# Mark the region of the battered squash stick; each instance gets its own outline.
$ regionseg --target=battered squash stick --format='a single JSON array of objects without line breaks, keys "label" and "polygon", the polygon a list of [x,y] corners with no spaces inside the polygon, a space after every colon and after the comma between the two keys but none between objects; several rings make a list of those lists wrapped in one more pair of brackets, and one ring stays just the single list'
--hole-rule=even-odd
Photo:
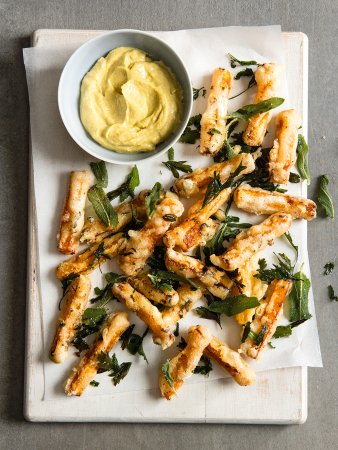
[{"label": "battered squash stick", "polygon": [[[281,70],[281,66],[277,64],[265,64],[257,68],[255,75],[255,79],[257,83],[257,93],[253,102],[255,104],[276,96],[279,83],[279,78]],[[252,146],[259,146],[262,144],[270,118],[270,112],[265,112],[256,115],[250,118],[247,126],[243,134],[243,140],[245,144]]]},{"label": "battered squash stick", "polygon": [[88,190],[92,181],[92,175],[90,171],[85,170],[83,171],[75,171],[71,172],[68,188],[67,196],[65,200],[61,221],[60,228],[57,238],[58,242],[58,248],[61,253],[68,254],[75,254],[78,248],[80,240],[80,234],[84,224],[84,216],[85,204]]},{"label": "battered squash stick", "polygon": [[164,237],[164,242],[167,247],[171,248],[178,247],[183,251],[188,251],[192,250],[197,246],[206,243],[212,236],[216,230],[217,226],[208,220],[219,208],[222,205],[227,201],[232,190],[228,188],[221,191],[215,198],[211,200],[203,207],[186,218],[182,223],[166,233]]},{"label": "battered squash stick", "polygon": [[179,300],[179,296],[176,290],[172,289],[157,289],[152,282],[147,273],[142,273],[135,277],[129,278],[129,283],[139,292],[145,296],[152,301],[166,306],[173,306],[177,304]]},{"label": "battered squash stick", "polygon": [[208,267],[205,263],[195,258],[176,251],[172,249],[167,249],[165,260],[166,267],[169,270],[183,276],[188,279],[197,278],[207,290],[217,297],[222,299],[226,298],[233,283],[225,273],[212,266]]},{"label": "battered squash stick", "polygon": [[149,192],[148,190],[144,190],[136,197],[133,200],[121,203],[115,209],[118,219],[118,225],[116,226],[106,227],[101,220],[90,217],[86,220],[81,233],[80,242],[83,243],[91,244],[101,240],[111,234],[119,231],[131,222],[134,216],[139,220],[142,220],[146,218],[146,212],[144,200]]},{"label": "battered squash stick", "polygon": [[263,330],[264,334],[259,343],[248,337],[245,342],[241,344],[240,351],[250,358],[259,359],[263,351],[275,332],[278,324],[278,321],[283,311],[283,303],[293,283],[289,280],[274,280],[269,287],[266,298],[256,310],[254,319],[250,327],[252,331],[258,335]]},{"label": "battered squash stick", "polygon": [[113,285],[112,290],[118,299],[125,304],[127,308],[136,313],[138,317],[146,323],[153,333],[153,340],[155,344],[160,344],[164,350],[174,342],[175,338],[168,325],[163,320],[161,312],[143,295],[137,291],[127,282],[123,282],[121,283],[117,283]]},{"label": "battered squash stick", "polygon": [[291,110],[284,111],[278,114],[276,120],[276,137],[273,147],[270,152],[269,156],[270,162],[269,161],[270,180],[275,183],[284,184],[288,183],[291,168],[296,161],[297,157],[296,152],[298,141],[298,132],[301,125],[301,119],[297,112],[291,109]]},{"label": "battered squash stick", "polygon": [[214,70],[212,78],[207,108],[203,114],[201,120],[201,132],[200,153],[203,155],[214,155],[218,153],[222,147],[226,136],[226,125],[227,107],[229,95],[232,83],[232,78],[230,72],[222,68],[218,68]]},{"label": "battered squash stick", "polygon": [[[258,266],[258,262],[261,256],[261,252],[258,252],[249,260],[242,266],[238,268],[238,272],[236,278],[238,282],[233,284],[230,296],[231,295],[237,295],[241,294],[245,295],[249,297],[256,297],[259,301],[265,295],[267,288],[267,284],[262,281],[254,276],[257,272]],[[244,325],[248,322],[252,322],[251,321],[255,313],[256,308],[249,308],[240,313],[233,316],[237,323]]]},{"label": "battered squash stick", "polygon": [[124,253],[119,259],[118,263],[122,271],[129,276],[134,276],[144,267],[148,258],[153,252],[155,247],[170,227],[173,226],[174,222],[166,220],[166,216],[170,215],[178,218],[183,214],[184,208],[182,204],[178,199],[168,195],[161,199],[154,212],[142,229],[137,231],[131,229],[128,233],[128,239]]},{"label": "battered squash stick", "polygon": [[110,315],[107,323],[101,331],[93,344],[81,360],[78,366],[74,368],[71,374],[65,383],[65,391],[68,396],[73,395],[80,396],[88,385],[95,377],[99,368],[99,355],[103,352],[109,352],[117,342],[122,334],[130,325],[127,314],[126,312],[118,312]]},{"label": "battered squash stick", "polygon": [[261,251],[267,246],[273,244],[275,239],[288,231],[292,223],[292,216],[284,213],[277,213],[272,215],[259,224],[251,227],[237,235],[233,243],[226,252],[219,256],[211,255],[210,259],[213,264],[227,271],[233,271],[247,263],[256,253]]},{"label": "battered squash stick", "polygon": [[[72,273],[78,273],[87,274],[91,272],[102,263],[108,259],[113,257],[122,252],[126,244],[126,239],[123,233],[118,233],[104,239],[100,242],[96,243],[81,253],[59,264],[56,270],[56,275],[58,279],[63,279]],[[99,257],[95,255],[101,248],[103,256]]]},{"label": "battered squash stick", "polygon": [[279,212],[284,212],[290,214],[295,219],[302,219],[311,220],[316,217],[316,203],[309,199],[305,199],[300,197],[292,196],[288,194],[276,192],[275,191],[271,192],[260,188],[256,188],[245,184],[237,188],[234,194],[234,202],[238,208],[257,215],[262,214],[271,214]]},{"label": "battered squash stick", "polygon": [[188,334],[187,345],[181,352],[169,361],[169,374],[173,381],[173,387],[171,387],[166,379],[162,370],[160,371],[159,382],[160,389],[162,396],[169,400],[175,395],[178,389],[180,389],[185,380],[191,376],[199,361],[206,347],[208,346],[212,339],[211,333],[207,327],[198,325],[189,328]]},{"label": "battered squash stick", "polygon": [[69,344],[76,332],[76,327],[81,321],[82,315],[87,303],[91,287],[91,283],[89,277],[81,275],[74,279],[67,289],[63,302],[63,307],[57,322],[56,330],[53,342],[50,351],[50,359],[56,363],[63,363],[67,356]]},{"label": "battered squash stick", "polygon": [[184,284],[177,290],[179,297],[179,302],[174,306],[165,309],[162,313],[162,318],[166,325],[170,327],[174,327],[182,318],[186,316],[189,311],[191,310],[198,300],[200,300],[202,296],[202,291],[199,289],[193,289],[189,284]]},{"label": "battered squash stick", "polygon": [[249,366],[239,353],[233,350],[226,344],[214,336],[211,341],[204,351],[204,354],[208,357],[215,360],[218,364],[230,374],[239,385],[244,386],[252,385],[256,379],[256,375],[252,368]]},{"label": "battered squash stick", "polygon": [[255,168],[255,158],[260,155],[243,153],[227,161],[219,163],[213,164],[205,168],[199,168],[188,174],[181,177],[175,182],[173,187],[175,191],[180,197],[189,198],[195,195],[203,193],[214,176],[215,172],[220,175],[221,182],[224,183],[235,170],[241,165],[245,167],[238,176],[237,179],[246,174],[253,172]]}]

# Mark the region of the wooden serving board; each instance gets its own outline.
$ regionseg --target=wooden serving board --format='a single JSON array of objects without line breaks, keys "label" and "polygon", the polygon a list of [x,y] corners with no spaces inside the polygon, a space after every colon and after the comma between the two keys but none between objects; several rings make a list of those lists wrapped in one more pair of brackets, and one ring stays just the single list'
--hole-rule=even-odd
[{"label": "wooden serving board", "polygon": [[[185,385],[184,395],[178,396],[173,403],[158,398],[158,392],[148,390],[126,393],[113,394],[108,402],[106,397],[68,398],[57,400],[44,400],[44,369],[41,354],[43,340],[41,304],[39,298],[39,270],[37,256],[37,234],[33,176],[30,177],[30,194],[28,244],[28,282],[26,336],[26,356],[24,412],[26,419],[31,421],[76,422],[168,422],[286,424],[299,424],[305,422],[307,415],[307,367],[297,367],[272,370],[258,373],[256,385],[244,389],[229,379],[221,383],[213,382]],[[303,132],[307,132],[308,58],[308,37],[301,33],[283,33],[286,56],[286,66],[289,94],[296,109],[303,113]],[[32,37],[32,45],[38,47],[49,45],[58,46],[69,44],[76,46],[97,35],[98,31],[54,30],[37,30]],[[206,402],[200,401],[202,393]]]}]

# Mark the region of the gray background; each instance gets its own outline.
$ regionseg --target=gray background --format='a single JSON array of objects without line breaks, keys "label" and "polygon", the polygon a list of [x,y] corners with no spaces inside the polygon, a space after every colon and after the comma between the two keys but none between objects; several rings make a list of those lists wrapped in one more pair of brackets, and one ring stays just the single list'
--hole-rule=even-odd
[{"label": "gray background", "polygon": [[281,24],[284,31],[303,31],[308,35],[310,48],[309,73],[309,137],[312,180],[308,196],[315,197],[318,176],[327,172],[331,180],[331,192],[335,194],[335,202],[338,214],[337,187],[337,131],[336,96],[338,80],[337,38],[338,32],[338,0],[288,0],[170,1],[101,1],[72,0],[0,1],[0,132],[1,160],[0,181],[1,208],[0,221],[1,289],[0,336],[1,348],[0,371],[0,449],[7,449],[131,449],[135,448],[148,449],[162,448],[166,450],[179,448],[240,449],[264,448],[269,449],[337,448],[338,436],[337,332],[338,304],[330,302],[327,297],[327,285],[332,282],[338,292],[337,273],[329,280],[321,275],[324,263],[337,257],[337,223],[321,217],[309,225],[309,249],[324,368],[309,370],[309,414],[307,423],[301,426],[274,426],[173,425],[57,424],[34,424],[25,422],[22,415],[23,389],[26,257],[27,195],[29,118],[27,91],[21,49],[29,45],[29,36],[37,28],[106,29],[129,28],[164,30],[233,25],[254,25]]}]

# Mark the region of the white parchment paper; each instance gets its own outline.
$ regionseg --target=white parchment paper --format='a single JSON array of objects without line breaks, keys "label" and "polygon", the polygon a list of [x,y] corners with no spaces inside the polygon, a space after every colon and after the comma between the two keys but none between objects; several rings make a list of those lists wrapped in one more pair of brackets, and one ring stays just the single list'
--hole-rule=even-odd
[{"label": "white parchment paper", "polygon": [[[68,360],[63,365],[56,365],[49,361],[48,352],[53,336],[61,293],[60,284],[55,276],[55,268],[65,258],[56,251],[56,238],[61,210],[70,171],[85,169],[93,158],[88,155],[71,139],[62,123],[57,107],[57,88],[60,75],[66,62],[74,50],[86,39],[85,34],[76,45],[65,40],[62,46],[53,45],[24,49],[24,59],[29,90],[34,183],[37,213],[40,298],[42,306],[42,317],[44,341],[41,345],[41,354],[44,362],[45,376],[45,400],[51,400],[64,395],[62,386],[72,367],[79,361],[71,348]],[[211,74],[216,66],[231,68],[225,54],[230,52],[240,59],[254,59],[260,62],[277,62],[284,65],[284,50],[279,26],[262,27],[235,27],[189,30],[170,32],[152,32],[173,47],[183,59],[189,71],[194,87],[204,86],[209,90]],[[313,318],[294,330],[291,337],[274,341],[276,349],[267,348],[261,362],[249,362],[257,371],[294,366],[322,366],[312,291],[310,297],[310,311]],[[145,339],[144,346],[149,362],[148,366],[140,356],[133,356],[121,350],[119,344],[114,349],[119,361],[133,361],[128,376],[115,388],[106,374],[97,375],[96,379],[101,385],[97,388],[88,388],[84,395],[110,395],[114,393],[154,388],[157,384],[159,368],[162,362],[177,352],[176,344],[164,352],[153,344],[150,334]],[[180,324],[180,333],[185,337],[189,326],[199,323],[207,325],[212,332],[235,349],[239,346],[240,327],[230,318],[222,318],[222,330],[212,321],[201,319],[192,311]],[[155,181],[160,181],[165,188],[169,188],[174,181],[172,175],[160,162],[167,160],[166,155],[152,161],[138,164],[141,182],[139,190],[152,187]],[[299,262],[305,262],[305,271],[309,277],[306,221],[294,221],[290,234],[299,246]],[[211,159],[200,156],[195,145],[176,144],[175,149],[175,160],[189,160],[194,169],[213,163]],[[131,168],[107,164],[109,176],[109,190],[118,187]],[[293,251],[284,239],[279,239],[272,248],[267,249],[264,256],[271,262],[273,252],[284,252],[293,257]],[[214,362],[214,369],[207,378],[200,375],[193,375],[188,382],[197,383],[228,377]],[[252,88],[249,92],[230,102],[229,111],[251,102],[256,91]],[[288,97],[286,79],[284,74],[278,95],[286,99],[283,109],[294,105]],[[260,222],[263,218],[245,214],[233,207],[232,212],[251,224]],[[288,189],[291,194],[306,196],[306,184],[289,184]],[[200,97],[193,105],[193,115],[204,111],[207,98]],[[104,285],[102,274],[97,270],[92,276],[92,287]],[[146,326],[131,313],[130,321],[136,324],[135,331],[141,334]],[[232,95],[242,90],[248,81],[246,77],[245,80],[235,82]],[[113,261],[102,265],[103,273],[117,268]],[[273,137],[273,123],[266,140],[266,146]],[[113,304],[112,310],[124,309],[121,304]],[[239,69],[230,69],[235,73]],[[279,110],[273,110],[274,116]]]}]

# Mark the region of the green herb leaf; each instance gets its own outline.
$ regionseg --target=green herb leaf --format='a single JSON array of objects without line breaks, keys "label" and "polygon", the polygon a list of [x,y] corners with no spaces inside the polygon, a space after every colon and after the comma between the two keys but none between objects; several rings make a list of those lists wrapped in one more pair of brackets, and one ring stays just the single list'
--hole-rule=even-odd
[{"label": "green herb leaf", "polygon": [[268,346],[272,349],[276,349],[276,348],[272,343],[270,340],[268,343]]},{"label": "green herb leaf", "polygon": [[324,267],[324,271],[323,275],[328,275],[332,273],[334,268],[334,262],[329,262],[327,263],[326,263]]},{"label": "green herb leaf", "polygon": [[114,285],[116,283],[120,283],[126,280],[127,278],[127,276],[118,274],[113,272],[109,272],[105,274],[105,278],[107,282],[108,284],[109,282],[110,287]]},{"label": "green herb leaf", "polygon": [[183,143],[194,144],[200,137],[200,130],[201,128],[200,123],[202,115],[201,114],[197,114],[197,115],[191,117],[188,122],[187,126],[179,140],[179,141]]},{"label": "green herb leaf", "polygon": [[328,177],[326,175],[322,175],[320,178],[320,185],[318,194],[317,199],[317,203],[319,203],[323,208],[325,212],[325,216],[334,219],[334,207],[332,199],[328,191],[328,187],[329,181]]},{"label": "green herb leaf", "polygon": [[58,308],[60,311],[62,300],[64,299],[66,292],[68,288],[75,279],[79,277],[79,274],[73,273],[72,273],[67,276],[67,277],[62,280],[61,279],[62,291],[62,296],[59,302]]},{"label": "green herb leaf", "polygon": [[203,85],[201,88],[197,89],[198,88],[193,88],[193,100],[196,100],[199,96],[201,91],[202,91],[201,96],[205,98],[206,90]]},{"label": "green herb leaf", "polygon": [[174,386],[174,381],[170,374],[170,369],[169,360],[167,360],[162,364],[161,369],[163,374],[167,382],[172,389]]},{"label": "green herb leaf", "polygon": [[253,70],[252,69],[247,67],[246,69],[242,70],[235,75],[234,79],[237,80],[241,79],[243,77],[248,77],[248,76],[252,77],[254,74]]},{"label": "green herb leaf", "polygon": [[273,264],[273,269],[266,269],[266,264],[264,268],[261,268],[261,264],[258,270],[254,277],[258,278],[267,283],[271,283],[274,279],[282,280],[280,279],[287,280],[292,280],[296,278],[296,275],[293,274],[293,267],[289,258],[284,254],[280,253],[276,255],[278,262],[278,264]]},{"label": "green herb leaf", "polygon": [[107,196],[99,185],[94,185],[89,189],[88,194],[88,199],[91,203],[98,217],[103,223],[106,227],[113,226],[117,226],[118,222],[118,217]]},{"label": "green herb leaf", "polygon": [[208,306],[209,311],[214,312],[220,314],[225,314],[229,317],[240,313],[247,309],[254,308],[259,306],[259,300],[255,297],[249,297],[245,295],[241,294],[233,297],[228,297],[223,300],[216,301],[212,303]]},{"label": "green herb leaf", "polygon": [[312,317],[308,309],[308,297],[311,284],[310,281],[303,272],[303,265],[297,274],[295,274],[292,289],[288,297],[289,301],[289,307],[290,321],[293,322],[310,319]]},{"label": "green herb leaf", "polygon": [[135,326],[136,325],[132,325],[121,335],[120,340],[123,342],[121,347],[124,351],[125,347],[132,355],[138,354],[143,357],[145,361],[149,364],[148,360],[145,354],[143,347],[143,339],[147,334],[149,330],[147,327],[145,331],[141,336],[132,332]]},{"label": "green herb leaf", "polygon": [[328,287],[328,291],[329,299],[332,301],[338,301],[338,296],[336,295],[335,294],[334,289],[332,285],[329,285]]},{"label": "green herb leaf", "polygon": [[81,323],[76,327],[76,333],[71,343],[79,350],[78,357],[82,351],[90,348],[84,338],[99,331],[101,327],[107,318],[107,313],[106,309],[102,307],[97,308],[87,308],[84,312]]},{"label": "green herb leaf", "polygon": [[162,185],[158,182],[156,182],[153,187],[151,191],[147,196],[145,199],[146,210],[148,218],[150,218],[155,210],[156,209],[156,205],[159,203],[161,195],[162,189]]},{"label": "green herb leaf", "polygon": [[257,84],[253,70],[248,68],[243,71],[239,72],[235,77],[235,79],[239,79],[244,76],[251,76],[247,88],[246,88],[237,94],[229,98],[229,100],[239,97],[241,95]]},{"label": "green herb leaf", "polygon": [[263,101],[256,104],[252,104],[246,105],[236,111],[232,113],[227,117],[231,118],[236,118],[240,120],[247,121],[253,116],[257,114],[269,111],[279,106],[284,102],[284,98],[274,97]]},{"label": "green herb leaf", "polygon": [[266,323],[265,323],[261,330],[258,334],[255,340],[255,344],[257,345],[261,344],[264,338],[268,328],[268,324]]},{"label": "green herb leaf", "polygon": [[220,319],[220,314],[210,311],[207,307],[201,306],[196,308],[195,309],[196,313],[200,316],[199,317],[209,320],[214,320],[222,329]]},{"label": "green herb leaf", "polygon": [[169,161],[173,161],[174,159],[174,149],[172,146],[168,151],[168,159]]},{"label": "green herb leaf", "polygon": [[216,128],[211,128],[209,132],[209,133],[213,135],[216,134],[221,134],[221,132]]},{"label": "green herb leaf", "polygon": [[308,165],[308,146],[303,135],[299,134],[298,136],[297,153],[297,162],[296,162],[298,170],[302,179],[307,180],[307,184],[310,184],[310,177]]},{"label": "green herb leaf", "polygon": [[173,289],[174,284],[175,282],[182,283],[190,284],[194,289],[199,289],[199,285],[191,280],[184,277],[178,274],[164,270],[152,269],[148,275],[154,285],[158,289]]},{"label": "green herb leaf", "polygon": [[254,341],[256,340],[258,336],[250,327],[251,323],[249,322],[247,322],[244,327],[242,336],[241,341],[242,343],[245,342],[248,338]]},{"label": "green herb leaf", "polygon": [[102,352],[98,355],[99,367],[98,373],[102,373],[108,371],[109,371],[109,377],[111,377],[114,385],[115,386],[121,382],[125,377],[128,373],[132,363],[130,362],[125,362],[120,365],[115,354],[113,354],[111,358],[107,352]]},{"label": "green herb leaf", "polygon": [[291,172],[289,176],[289,181],[290,183],[294,183],[295,184],[300,182],[301,178],[298,174]]},{"label": "green herb leaf", "polygon": [[107,193],[107,196],[110,201],[118,196],[121,203],[129,197],[134,198],[134,193],[135,189],[140,183],[139,174],[137,166],[135,165],[127,176],[125,182],[121,184],[121,186],[114,190]]},{"label": "green herb leaf", "polygon": [[106,165],[104,161],[101,161],[97,162],[91,162],[90,165],[92,171],[96,179],[98,185],[104,188],[106,188],[108,184],[108,175]]},{"label": "green herb leaf", "polygon": [[291,246],[295,251],[296,255],[296,259],[294,265],[295,267],[296,261],[297,263],[299,252],[298,254],[299,247],[296,245],[295,245],[291,236],[290,232],[286,232],[284,235],[287,240]]},{"label": "green herb leaf", "polygon": [[94,380],[92,380],[89,384],[94,387],[98,387],[100,383]]},{"label": "green herb leaf", "polygon": [[291,335],[292,334],[292,330],[291,325],[288,325],[284,326],[277,326],[276,330],[273,336],[274,339],[282,338],[283,337],[287,337]]},{"label": "green herb leaf", "polygon": [[228,53],[227,55],[229,59],[231,67],[234,68],[237,66],[245,66],[258,65],[258,63],[257,62],[253,60],[249,60],[245,61],[244,60],[240,60],[233,56],[232,54]]},{"label": "green herb leaf", "polygon": [[173,333],[175,337],[178,337],[179,335],[179,322],[177,322],[176,325],[175,329]]},{"label": "green herb leaf", "polygon": [[208,376],[209,374],[213,369],[211,361],[206,355],[202,354],[201,358],[198,364],[193,371],[194,375],[195,374],[205,375]]},{"label": "green herb leaf", "polygon": [[98,262],[103,258],[103,259],[107,260],[111,259],[109,255],[104,252],[105,248],[104,247],[104,241],[102,241],[94,252],[94,257],[89,266],[91,268]]},{"label": "green herb leaf", "polygon": [[165,260],[166,248],[162,246],[155,246],[153,254],[148,258],[147,263],[152,269],[157,269],[166,270]]},{"label": "green herb leaf", "polygon": [[192,169],[191,165],[187,164],[186,165],[187,161],[177,161],[169,160],[165,162],[162,162],[163,165],[170,170],[175,178],[179,178],[180,176],[179,171],[183,172],[184,173],[191,173]]}]

